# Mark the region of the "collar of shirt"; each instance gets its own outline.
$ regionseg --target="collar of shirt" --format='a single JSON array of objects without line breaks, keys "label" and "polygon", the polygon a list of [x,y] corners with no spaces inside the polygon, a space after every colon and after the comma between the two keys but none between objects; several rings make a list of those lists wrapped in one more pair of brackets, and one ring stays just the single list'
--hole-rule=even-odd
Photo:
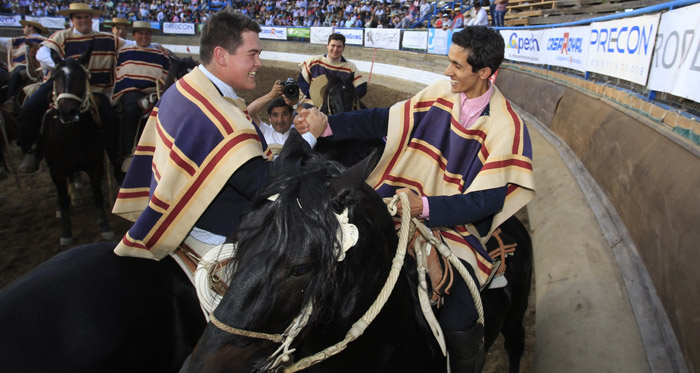
[{"label": "collar of shirt", "polygon": [[460,123],[466,130],[474,124],[488,104],[493,91],[493,86],[490,84],[488,90],[483,95],[469,100],[464,92],[460,93],[461,105],[461,110],[459,120]]},{"label": "collar of shirt", "polygon": [[206,76],[211,80],[213,84],[217,87],[224,97],[227,97],[233,99],[239,99],[234,89],[230,86],[225,83],[206,69],[201,63],[198,67],[204,74]]}]

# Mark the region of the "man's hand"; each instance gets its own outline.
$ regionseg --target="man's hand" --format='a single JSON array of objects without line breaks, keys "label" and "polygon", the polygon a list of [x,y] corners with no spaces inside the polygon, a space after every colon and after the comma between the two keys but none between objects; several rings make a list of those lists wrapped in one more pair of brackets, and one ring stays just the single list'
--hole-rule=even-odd
[{"label": "man's hand", "polygon": [[283,85],[281,85],[281,80],[276,80],[273,84],[273,85],[270,91],[267,95],[273,99],[283,95]]},{"label": "man's hand", "polygon": [[[418,195],[409,188],[401,188],[396,190],[395,194],[404,193],[407,195],[409,203],[409,209],[411,217],[416,217],[423,213],[423,202],[422,197]],[[397,205],[398,210],[403,216],[403,210],[401,201],[399,201]]]},{"label": "man's hand", "polygon": [[328,125],[328,119],[326,115],[320,112],[317,108],[314,107],[310,109],[303,108],[294,119],[294,125],[298,132],[302,134],[310,131],[315,138],[319,138],[323,133]]}]

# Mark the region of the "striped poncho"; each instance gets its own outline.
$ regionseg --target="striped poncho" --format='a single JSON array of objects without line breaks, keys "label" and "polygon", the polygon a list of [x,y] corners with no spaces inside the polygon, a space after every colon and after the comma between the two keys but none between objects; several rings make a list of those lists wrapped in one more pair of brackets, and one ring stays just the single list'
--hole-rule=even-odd
[{"label": "striped poncho", "polygon": [[493,217],[489,233],[484,237],[478,237],[478,232],[471,224],[440,228],[443,238],[459,258],[468,262],[475,270],[479,281],[483,284],[491,271],[492,264],[484,245],[495,229],[534,197],[534,180],[532,172],[532,150],[527,128],[496,86],[484,114],[467,130],[459,124],[460,106],[460,95],[450,92],[450,81],[441,81],[428,87],[409,100],[394,105],[390,110],[386,149],[379,163],[367,181],[383,197],[392,197],[398,188],[407,187],[417,191],[424,196],[447,196],[508,186],[506,199],[502,210]]},{"label": "striped poncho", "polygon": [[353,84],[356,88],[363,84],[367,84],[367,78],[362,75],[361,74],[354,63],[347,61],[342,57],[340,62],[332,62],[325,56],[315,56],[317,57],[312,57],[300,64],[301,71],[300,75],[309,85],[305,87],[303,82],[300,81],[300,87],[308,97],[309,93],[308,88],[316,77],[323,75],[329,74],[343,78],[349,77],[351,73],[354,74]]},{"label": "striped poncho", "polygon": [[160,79],[165,79],[167,75],[170,65],[170,61],[166,55],[161,51],[153,48],[145,48],[137,46],[121,48],[118,55],[115,76],[115,81],[112,98],[113,103],[117,101],[123,94],[132,91],[136,91],[144,93],[151,93],[156,91],[156,81]]},{"label": "striped poncho", "polygon": [[9,71],[11,72],[18,66],[22,66],[26,65],[26,52],[29,44],[34,43],[41,43],[47,39],[37,34],[34,34],[29,36],[16,37],[11,40],[10,48],[8,48],[7,62]]},{"label": "striped poncho", "polygon": [[111,34],[100,32],[92,32],[88,34],[76,34],[72,28],[69,29],[57,31],[41,44],[52,49],[58,53],[61,58],[77,58],[92,47],[92,51],[88,69],[91,75],[90,80],[91,88],[93,92],[109,95],[111,94],[114,82],[114,71],[116,60],[117,50],[122,46],[123,42]]},{"label": "striped poncho", "polygon": [[118,195],[113,212],[135,223],[114,250],[118,255],[147,258],[159,260],[173,251],[184,239],[205,210],[238,168],[252,158],[260,156],[271,159],[271,154],[265,145],[264,151],[259,134],[245,112],[246,106],[242,99],[232,100],[222,96],[214,85],[199,69],[195,69],[167,90],[151,114],[138,145],[131,165]]}]

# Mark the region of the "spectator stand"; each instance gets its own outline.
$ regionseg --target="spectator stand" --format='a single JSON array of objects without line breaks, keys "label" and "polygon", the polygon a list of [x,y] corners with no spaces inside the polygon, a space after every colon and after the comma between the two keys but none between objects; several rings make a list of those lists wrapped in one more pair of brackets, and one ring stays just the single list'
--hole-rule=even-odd
[{"label": "spectator stand", "polygon": [[471,5],[466,6],[463,4],[463,0],[456,0],[451,2],[434,2],[430,4],[432,5],[431,12],[426,16],[417,20],[410,28],[420,28],[425,27],[424,21],[425,23],[427,20],[428,28],[432,28],[433,23],[435,19],[445,12],[449,12],[458,11],[462,13],[469,11],[472,7]]}]

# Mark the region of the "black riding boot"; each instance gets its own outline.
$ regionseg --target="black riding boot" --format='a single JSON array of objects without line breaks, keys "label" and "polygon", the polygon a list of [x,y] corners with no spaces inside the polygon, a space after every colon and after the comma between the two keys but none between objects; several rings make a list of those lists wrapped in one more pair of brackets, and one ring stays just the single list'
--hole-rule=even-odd
[{"label": "black riding boot", "polygon": [[449,364],[451,373],[478,373],[482,372],[485,362],[484,337],[484,329],[482,325],[478,323],[470,329],[463,331],[445,331],[445,337],[449,354]]}]

